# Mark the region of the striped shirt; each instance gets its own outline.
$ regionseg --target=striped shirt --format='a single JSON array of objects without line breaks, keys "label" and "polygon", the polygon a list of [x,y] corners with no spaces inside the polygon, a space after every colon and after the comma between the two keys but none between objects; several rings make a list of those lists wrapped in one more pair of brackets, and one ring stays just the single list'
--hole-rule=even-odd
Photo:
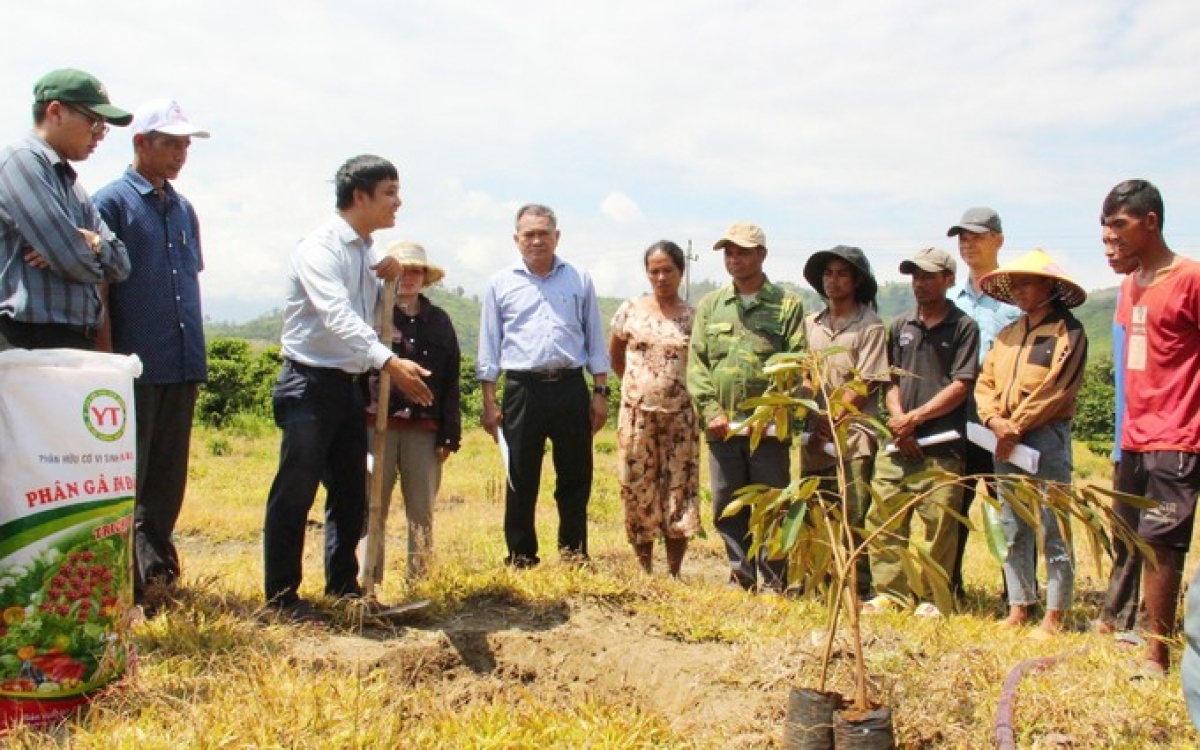
[{"label": "striped shirt", "polygon": [[[101,317],[101,302],[95,286],[102,282],[119,282],[128,277],[131,267],[126,248],[105,225],[85,190],[77,183],[75,170],[35,133],[0,151],[0,314],[24,323],[97,326]],[[102,236],[100,252],[95,254],[78,228],[88,229]],[[45,260],[47,268],[35,268],[23,259],[31,248]]]}]

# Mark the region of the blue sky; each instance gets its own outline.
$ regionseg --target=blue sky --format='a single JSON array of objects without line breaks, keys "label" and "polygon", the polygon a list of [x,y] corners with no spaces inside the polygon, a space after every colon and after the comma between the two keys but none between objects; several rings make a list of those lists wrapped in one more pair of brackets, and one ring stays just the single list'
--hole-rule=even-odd
[{"label": "blue sky", "polygon": [[[838,243],[863,246],[882,281],[899,280],[898,262],[925,245],[956,249],[944,232],[969,205],[990,204],[1002,213],[1007,239],[1001,261],[1040,245],[1056,256],[1087,289],[1113,286],[1099,243],[1098,206],[1113,183],[1136,175],[1156,182],[1167,200],[1166,238],[1178,251],[1200,257],[1200,4],[1191,0],[954,2],[717,2],[705,0],[498,3],[378,1],[95,3],[62,0],[28,5],[6,21],[6,43],[0,46],[0,133],[10,142],[28,130],[32,83],[50,68],[71,66],[95,72],[126,109],[152,98],[173,97],[214,137],[193,143],[190,162],[177,184],[200,211],[207,266],[203,281],[206,311],[214,319],[243,319],[281,305],[286,257],[293,244],[332,212],[331,175],[351,155],[377,152],[400,168],[403,200],[397,226],[378,240],[415,239],[448,269],[446,284],[479,293],[491,273],[517,258],[511,238],[513,212],[525,201],[547,202],[560,214],[561,255],[591,272],[604,295],[626,296],[645,292],[640,253],[658,238],[694,243],[693,279],[724,277],[713,243],[733,220],[753,220],[767,231],[770,276],[797,282],[808,255]],[[117,175],[130,160],[129,134],[116,128],[79,172],[92,192]]]}]

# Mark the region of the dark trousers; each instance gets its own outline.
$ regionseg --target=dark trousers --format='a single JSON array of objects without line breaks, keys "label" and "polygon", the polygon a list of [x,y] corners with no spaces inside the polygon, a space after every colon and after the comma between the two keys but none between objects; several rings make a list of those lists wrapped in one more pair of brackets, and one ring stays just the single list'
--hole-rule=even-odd
[{"label": "dark trousers", "polygon": [[[1112,543],[1113,551],[1113,565],[1099,617],[1100,621],[1119,631],[1130,631],[1134,629],[1139,618],[1141,599],[1142,555],[1114,535]],[[1142,510],[1115,499],[1112,508],[1115,514],[1136,532],[1139,527]],[[1118,491],[1125,491],[1118,482],[1114,482]],[[1118,476],[1118,471],[1114,468],[1114,474]]]},{"label": "dark trousers", "polygon": [[147,582],[156,580],[172,584],[180,574],[179,558],[172,536],[183,502],[187,480],[190,438],[198,388],[197,382],[162,384],[135,384],[137,465],[137,490],[134,520],[135,597],[140,598]]},{"label": "dark trousers", "polygon": [[0,351],[15,349],[34,349],[67,348],[90,350],[95,350],[95,329],[91,327],[73,326],[50,324],[33,324],[16,321],[8,316],[0,316]]},{"label": "dark trousers", "polygon": [[[968,478],[963,488],[961,512],[964,518],[969,518],[970,509],[977,495],[978,476],[995,474],[995,470],[993,456],[990,452],[967,440],[964,461],[964,476]],[[969,530],[967,526],[960,523],[956,550],[950,577],[950,590],[953,595],[960,597],[964,595],[962,571]],[[990,478],[984,481],[988,492],[993,498],[997,497],[995,480]]]},{"label": "dark trousers", "polygon": [[358,594],[356,546],[362,533],[367,486],[366,457],[368,450],[367,431],[363,429],[364,397],[358,380],[339,371],[307,367],[286,360],[272,394],[275,422],[282,430],[279,467],[269,492],[264,523],[265,594],[268,601],[285,604],[295,601],[302,577],[302,561],[306,523],[319,484],[324,482],[327,493],[325,512],[325,592],[337,597]]},{"label": "dark trousers", "polygon": [[587,556],[587,508],[590,497],[593,467],[590,396],[582,373],[549,382],[515,380],[511,375],[506,381],[502,403],[504,436],[509,448],[509,484],[507,488],[504,528],[510,563],[538,563],[538,541],[535,526],[535,512],[546,440],[550,439],[557,482],[554,494],[559,514],[558,546],[560,550],[580,556]]},{"label": "dark trousers", "polygon": [[755,587],[760,579],[764,587],[782,589],[786,576],[786,560],[770,561],[766,560],[765,545],[761,550],[757,560],[749,560],[748,551],[751,542],[749,530],[750,508],[744,508],[737,514],[723,519],[722,515],[736,491],[750,484],[761,484],[784,489],[790,482],[789,445],[771,437],[762,439],[756,450],[752,451],[748,437],[734,437],[727,440],[708,442],[713,500],[713,525],[724,543],[731,569],[732,580],[747,589]]}]

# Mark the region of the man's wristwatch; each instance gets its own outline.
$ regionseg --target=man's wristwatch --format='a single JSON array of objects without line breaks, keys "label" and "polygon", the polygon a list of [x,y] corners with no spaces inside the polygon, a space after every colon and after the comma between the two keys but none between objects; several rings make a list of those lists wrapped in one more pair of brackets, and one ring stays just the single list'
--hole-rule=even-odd
[{"label": "man's wristwatch", "polygon": [[610,395],[611,391],[610,387],[607,385],[600,385],[598,384],[593,387],[593,393],[596,395],[602,396],[606,398]]}]

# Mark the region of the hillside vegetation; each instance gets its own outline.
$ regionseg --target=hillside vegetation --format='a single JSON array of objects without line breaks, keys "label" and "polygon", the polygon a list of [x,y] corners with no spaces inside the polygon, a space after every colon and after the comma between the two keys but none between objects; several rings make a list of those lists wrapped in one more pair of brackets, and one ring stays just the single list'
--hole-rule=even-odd
[{"label": "hillside vegetation", "polygon": [[[452,289],[436,284],[426,294],[447,312],[454,324],[463,352],[474,356],[478,345],[480,302],[478,296],[467,296],[461,287]],[[1092,356],[1111,352],[1111,323],[1115,305],[1117,288],[1091,291],[1088,301],[1075,312],[1087,330]],[[246,339],[260,346],[278,344],[282,323],[282,310],[277,308],[244,323],[208,323],[205,328],[208,338],[233,338]],[[881,285],[878,298],[880,315],[887,321],[913,306],[913,299],[909,284],[891,282]],[[800,294],[808,311],[819,309],[821,300],[807,285],[798,286],[789,282],[782,282],[783,286]],[[606,331],[614,313],[623,300],[619,298],[601,297],[599,302]],[[690,296],[694,304],[704,294],[718,287],[714,281],[693,283]]]}]

